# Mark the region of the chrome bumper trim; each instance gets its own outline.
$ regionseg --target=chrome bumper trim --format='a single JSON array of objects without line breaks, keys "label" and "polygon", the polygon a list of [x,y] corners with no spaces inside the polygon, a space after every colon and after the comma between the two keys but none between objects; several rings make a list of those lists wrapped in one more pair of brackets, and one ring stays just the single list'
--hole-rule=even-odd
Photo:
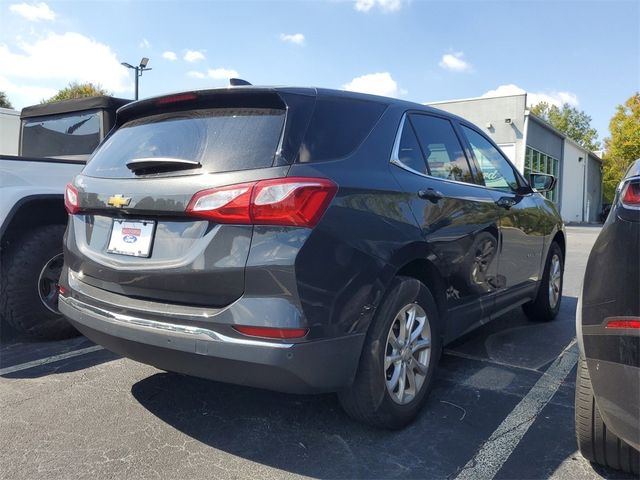
[{"label": "chrome bumper trim", "polygon": [[294,346],[290,343],[279,343],[260,340],[244,339],[230,337],[208,329],[197,327],[179,325],[136,317],[109,311],[105,309],[91,305],[74,298],[60,296],[59,301],[65,303],[65,305],[89,316],[98,316],[101,320],[114,325],[123,326],[136,330],[182,338],[196,339],[213,342],[221,342],[246,346],[288,349]]}]

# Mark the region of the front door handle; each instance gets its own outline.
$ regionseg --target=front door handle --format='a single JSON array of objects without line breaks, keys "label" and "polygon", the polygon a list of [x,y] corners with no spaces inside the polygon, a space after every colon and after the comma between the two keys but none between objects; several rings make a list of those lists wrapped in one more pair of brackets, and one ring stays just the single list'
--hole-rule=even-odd
[{"label": "front door handle", "polygon": [[418,192],[418,196],[423,199],[426,199],[434,203],[436,203],[443,198],[444,198],[444,195],[439,191],[432,188],[428,188],[425,190],[421,190]]},{"label": "front door handle", "polygon": [[496,205],[507,210],[514,206],[517,203],[514,197],[502,197],[496,201]]}]

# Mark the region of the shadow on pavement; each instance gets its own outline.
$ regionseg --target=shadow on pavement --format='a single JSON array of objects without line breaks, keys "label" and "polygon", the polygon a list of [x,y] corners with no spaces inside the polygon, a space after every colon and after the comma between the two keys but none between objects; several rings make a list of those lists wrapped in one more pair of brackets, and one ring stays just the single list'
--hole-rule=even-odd
[{"label": "shadow on pavement", "polygon": [[264,465],[294,473],[323,478],[442,478],[455,475],[513,407],[520,398],[491,391],[479,393],[472,389],[441,381],[437,381],[424,409],[416,421],[402,432],[378,430],[355,423],[345,415],[334,395],[296,396],[218,383],[169,373],[152,375],[132,386],[132,395],[147,409],[158,418],[187,435],[211,447]]},{"label": "shadow on pavement", "polygon": [[[252,461],[290,472],[322,478],[439,478],[454,477],[539,378],[546,364],[556,358],[575,336],[574,319],[576,298],[564,297],[560,317],[553,323],[530,322],[519,309],[485,326],[451,346],[455,355],[444,355],[434,387],[426,405],[415,423],[400,432],[374,430],[351,421],[342,411],[334,395],[314,396],[295,396],[213,382],[170,373],[153,375],[133,385],[132,394],[145,408],[172,427],[209,446]],[[565,411],[569,405],[571,393],[568,386],[558,399]],[[553,472],[558,465],[559,457],[553,456],[543,469]],[[562,439],[573,436],[573,425],[563,425]],[[477,359],[456,357],[455,352],[468,354]],[[536,466],[531,466],[533,472],[542,473]]]},{"label": "shadow on pavement", "polygon": [[587,462],[577,450],[574,423],[574,393],[576,368],[571,373],[555,396],[536,419],[518,446],[511,455],[498,474],[495,480],[518,478],[547,478],[551,477],[569,480],[587,478],[594,478],[596,474],[608,479],[632,480],[636,476]]}]

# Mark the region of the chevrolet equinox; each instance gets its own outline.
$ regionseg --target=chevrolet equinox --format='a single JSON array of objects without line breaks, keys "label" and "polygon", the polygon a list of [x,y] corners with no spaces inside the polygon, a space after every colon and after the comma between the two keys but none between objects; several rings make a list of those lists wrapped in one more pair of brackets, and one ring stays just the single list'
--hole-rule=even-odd
[{"label": "chevrolet equinox", "polygon": [[355,419],[380,427],[399,428],[412,421],[425,401],[444,345],[509,310],[522,306],[531,320],[546,321],[555,317],[560,307],[565,246],[564,226],[555,206],[540,193],[553,188],[556,178],[536,173],[526,180],[482,130],[465,120],[427,106],[381,97],[323,89],[240,86],[168,95],[137,101],[119,109],[115,128],[64,192],[70,219],[65,238],[65,262],[59,286],[59,310],[84,335],[118,354],[167,370],[224,382],[295,393],[337,392],[344,409]]}]

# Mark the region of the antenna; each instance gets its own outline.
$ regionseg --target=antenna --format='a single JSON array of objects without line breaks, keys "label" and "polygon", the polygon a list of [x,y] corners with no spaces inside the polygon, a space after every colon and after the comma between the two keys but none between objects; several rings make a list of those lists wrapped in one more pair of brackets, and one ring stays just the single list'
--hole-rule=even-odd
[{"label": "antenna", "polygon": [[230,86],[247,86],[252,85],[251,83],[243,79],[237,78],[229,78]]}]

